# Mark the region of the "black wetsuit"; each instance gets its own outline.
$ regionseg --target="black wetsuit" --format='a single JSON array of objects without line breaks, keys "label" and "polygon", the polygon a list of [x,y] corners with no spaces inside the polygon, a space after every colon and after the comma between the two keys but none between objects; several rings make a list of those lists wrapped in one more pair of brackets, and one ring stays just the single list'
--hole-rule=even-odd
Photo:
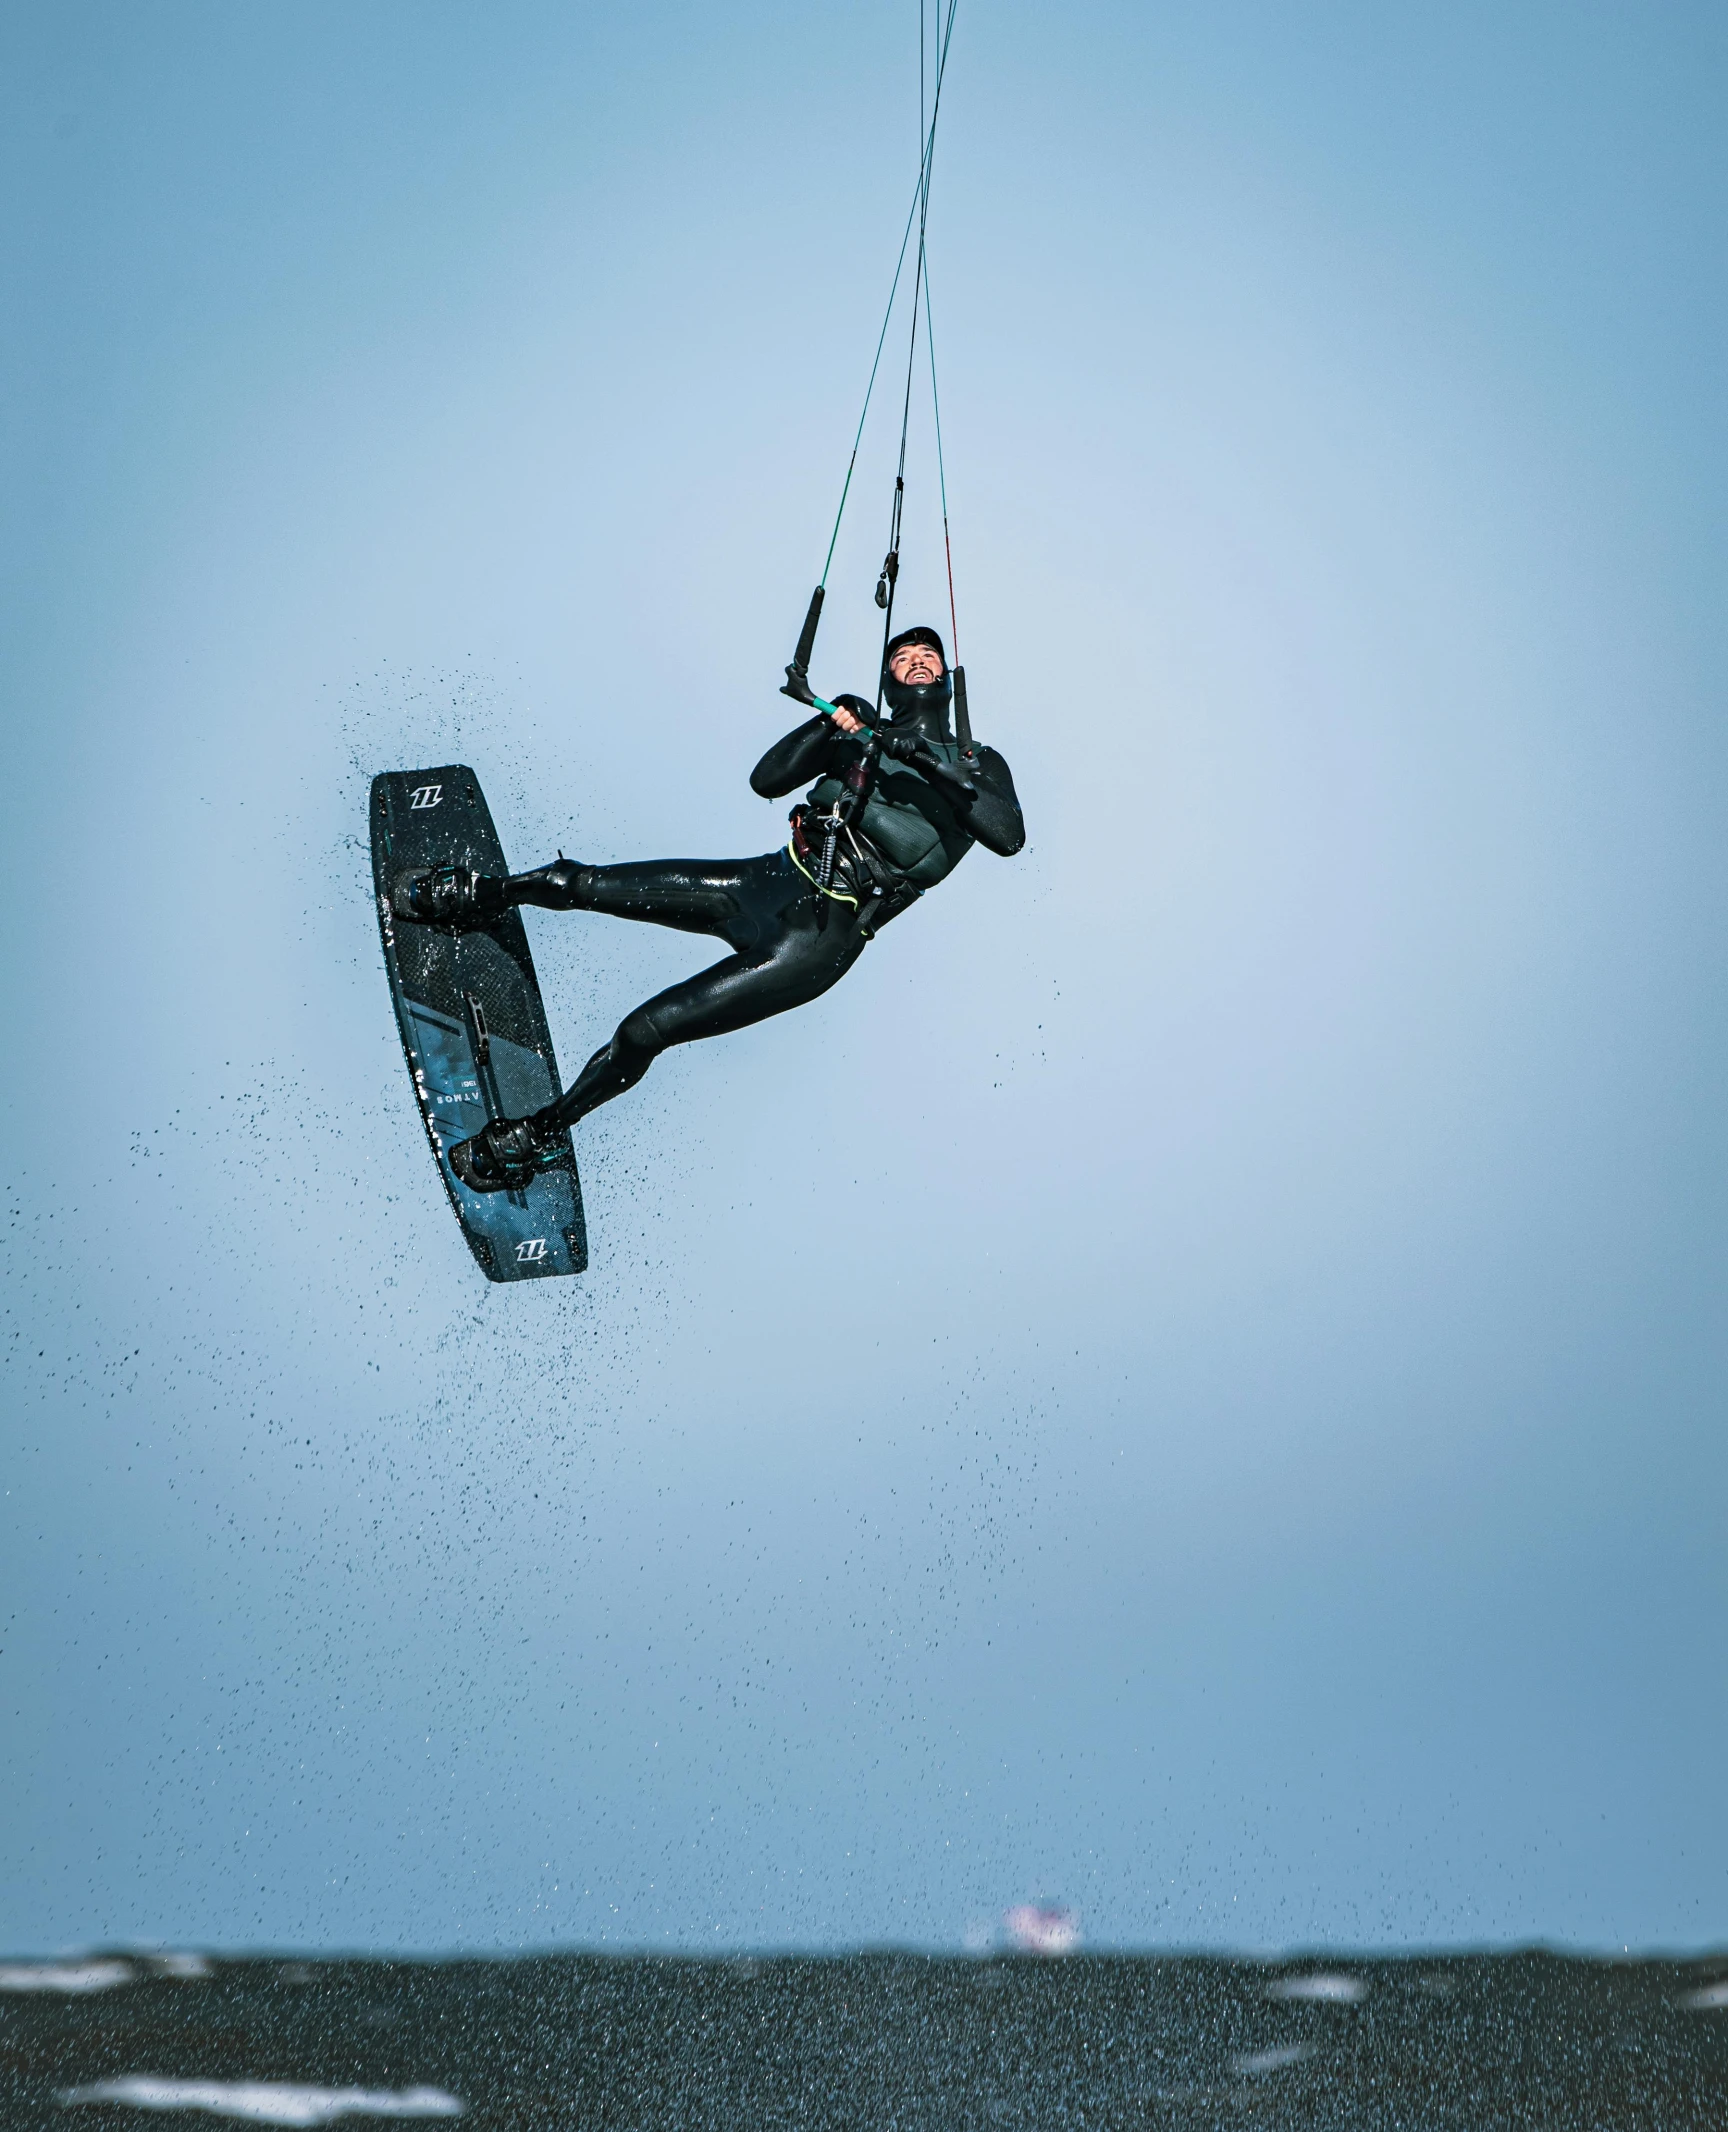
[{"label": "black wetsuit", "polygon": [[[964,760],[947,730],[948,679],[927,688],[889,688],[894,717],[881,727],[887,750],[923,749],[961,772],[973,795],[907,761],[882,760],[871,799],[838,853],[830,890],[819,889],[811,835],[796,808],[790,846],[754,859],[720,862],[669,860],[592,867],[564,860],[507,882],[507,901],[553,909],[590,910],[716,937],[733,951],[718,963],[652,997],[628,1015],[563,1096],[529,1121],[537,1128],[562,1130],[640,1081],[660,1052],[674,1045],[728,1033],[813,1000],[846,974],[875,930],[951,871],[975,841],[1006,857],[1024,843],[1024,826],[1007,763],[992,749],[979,747]],[[751,787],[764,798],[781,798],[811,780],[810,809],[828,806],[864,745],[818,714],[771,747],[752,771]]]}]

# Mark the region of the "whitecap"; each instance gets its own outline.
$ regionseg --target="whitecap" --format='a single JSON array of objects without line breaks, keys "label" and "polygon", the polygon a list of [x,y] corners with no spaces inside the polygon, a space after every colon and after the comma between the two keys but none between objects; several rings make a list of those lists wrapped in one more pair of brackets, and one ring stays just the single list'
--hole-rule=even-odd
[{"label": "whitecap", "polygon": [[81,1963],[0,1964],[0,1991],[23,1992],[55,1992],[79,1994],[105,1990],[134,1980],[135,1971],[130,1963],[118,1960],[99,1960]]},{"label": "whitecap", "polygon": [[214,1965],[204,1956],[195,1952],[169,1951],[153,1955],[149,1958],[151,1970],[158,1976],[184,1981],[202,1980],[215,1974]]},{"label": "whitecap", "polygon": [[1267,1986],[1267,1996],[1284,2000],[1312,2001],[1345,2004],[1358,2002],[1366,1996],[1367,1986],[1361,1979],[1344,1974],[1320,1972],[1289,1976],[1275,1980]]},{"label": "whitecap", "polygon": [[1696,2010],[1728,2007],[1728,1979],[1722,1979],[1689,1994],[1682,2002],[1685,2007]]},{"label": "whitecap", "polygon": [[62,2105],[119,2103],[146,2110],[196,2111],[258,2123],[303,2127],[323,2126],[345,2116],[416,2118],[461,2116],[467,2108],[462,2100],[440,2089],[425,2086],[404,2090],[333,2089],[292,2083],[179,2080],[139,2075],[58,2092],[57,2099]]},{"label": "whitecap", "polygon": [[1313,2047],[1302,2043],[1294,2043],[1234,2057],[1230,2062],[1230,2070],[1239,2075],[1259,2075],[1276,2071],[1301,2061],[1311,2055]]}]

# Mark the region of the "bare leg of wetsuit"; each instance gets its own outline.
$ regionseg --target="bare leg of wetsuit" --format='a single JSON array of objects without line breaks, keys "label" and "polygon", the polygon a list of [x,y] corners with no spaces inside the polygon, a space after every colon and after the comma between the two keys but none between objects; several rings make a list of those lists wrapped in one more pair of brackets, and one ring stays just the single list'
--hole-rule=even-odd
[{"label": "bare leg of wetsuit", "polygon": [[583,909],[718,937],[735,951],[700,974],[667,989],[633,1010],[560,1099],[534,1115],[531,1124],[546,1131],[562,1130],[637,1083],[660,1053],[671,1046],[731,1032],[813,1000],[839,980],[857,959],[865,943],[851,906],[830,900],[824,923],[809,882],[782,851],[745,861],[709,862],[678,860],[589,867],[566,861],[508,880],[508,901],[553,909]]}]

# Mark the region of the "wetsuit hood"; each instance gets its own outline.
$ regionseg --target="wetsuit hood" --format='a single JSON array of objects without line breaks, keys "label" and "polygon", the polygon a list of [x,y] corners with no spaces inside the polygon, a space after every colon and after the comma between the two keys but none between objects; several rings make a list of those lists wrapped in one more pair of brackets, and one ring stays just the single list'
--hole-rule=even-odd
[{"label": "wetsuit hood", "polygon": [[[895,635],[885,647],[881,679],[883,699],[889,710],[891,727],[898,731],[917,731],[930,740],[949,739],[948,713],[952,695],[952,681],[944,644],[938,632],[926,626],[916,626]],[[935,682],[910,687],[896,680],[888,668],[897,651],[911,644],[925,644],[935,649],[942,662],[943,672]]]}]

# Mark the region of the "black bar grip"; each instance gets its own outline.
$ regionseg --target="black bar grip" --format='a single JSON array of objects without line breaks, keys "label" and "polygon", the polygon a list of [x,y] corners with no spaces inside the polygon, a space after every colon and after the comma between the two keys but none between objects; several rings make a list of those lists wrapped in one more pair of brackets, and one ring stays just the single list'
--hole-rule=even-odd
[{"label": "black bar grip", "polygon": [[825,588],[819,584],[813,591],[801,631],[799,635],[792,665],[801,674],[807,674],[825,597]]},{"label": "black bar grip", "polygon": [[970,722],[965,671],[963,666],[956,666],[952,672],[953,704],[957,738],[962,751],[969,753],[974,749]]}]

